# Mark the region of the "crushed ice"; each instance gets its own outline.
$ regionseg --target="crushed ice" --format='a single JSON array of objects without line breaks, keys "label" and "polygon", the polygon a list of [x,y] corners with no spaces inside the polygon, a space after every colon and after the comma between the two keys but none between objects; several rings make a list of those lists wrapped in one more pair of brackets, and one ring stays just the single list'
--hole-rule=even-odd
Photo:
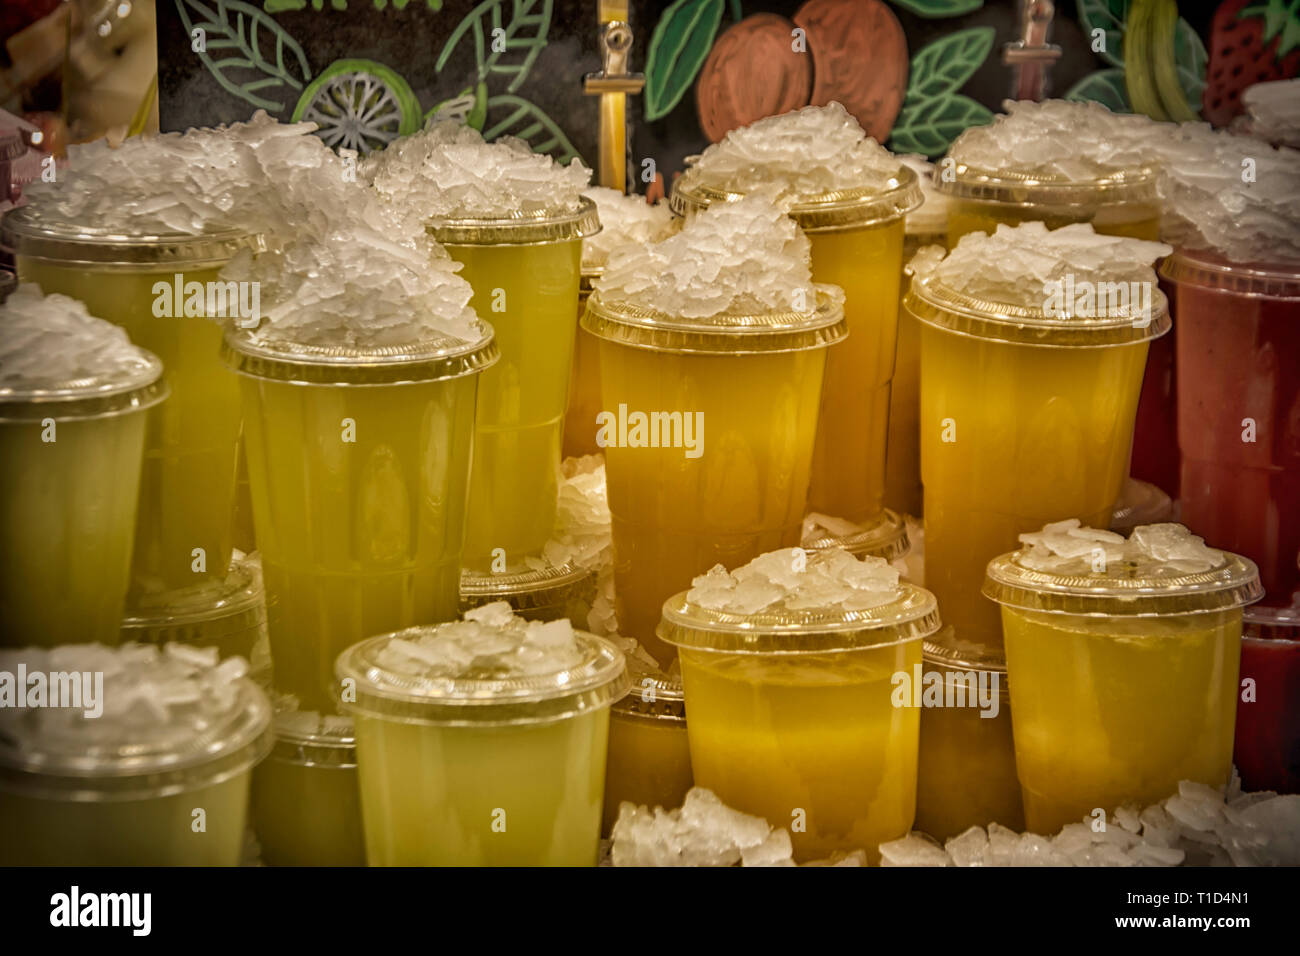
[{"label": "crushed ice", "polygon": [[1127,575],[1134,571],[1143,574],[1166,572],[1183,573],[1200,573],[1224,565],[1224,552],[1206,546],[1202,538],[1191,533],[1185,526],[1174,523],[1151,524],[1134,528],[1127,539],[1113,531],[1083,527],[1077,518],[1046,524],[1041,531],[1020,535],[1019,540],[1027,546],[1016,558],[1020,564],[1031,569],[1062,574],[1093,574],[1094,557],[1104,556],[1105,573]]},{"label": "crushed ice", "polygon": [[661,241],[671,235],[680,224],[680,220],[673,216],[666,203],[648,204],[642,196],[624,194],[616,190],[604,187],[593,187],[584,191],[582,195],[592,200],[596,205],[602,231],[583,240],[582,271],[589,272],[603,269],[613,251],[624,245]]},{"label": "crushed ice", "polygon": [[788,610],[835,609],[846,611],[866,610],[896,601],[900,597],[899,572],[889,562],[877,557],[858,558],[838,548],[807,552],[799,548],[789,548],[763,554],[731,573],[720,564],[694,579],[686,599],[697,607],[747,615],[778,607]]}]

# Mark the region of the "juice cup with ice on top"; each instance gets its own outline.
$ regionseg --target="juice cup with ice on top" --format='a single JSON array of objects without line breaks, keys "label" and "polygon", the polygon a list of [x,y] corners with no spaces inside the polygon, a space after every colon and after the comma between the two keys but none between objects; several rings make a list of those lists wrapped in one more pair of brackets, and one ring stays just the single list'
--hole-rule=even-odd
[{"label": "juice cup with ice on top", "polygon": [[[450,258],[427,237],[420,222],[392,220],[382,229],[387,207],[355,183],[361,198],[343,197],[362,213],[332,225],[327,235],[308,236],[284,253],[243,262],[240,276],[259,282],[272,317],[256,330],[229,330],[221,356],[240,375],[254,519],[268,601],[276,608],[269,625],[276,690],[297,696],[302,709],[333,712],[339,704],[332,669],[339,652],[369,635],[456,618],[478,375],[497,359],[491,329],[468,306],[472,291]],[[327,285],[311,277],[334,275]]]},{"label": "juice cup with ice on top", "polygon": [[1073,518],[1021,537],[1026,547],[990,561],[984,590],[1001,607],[1011,699],[1016,759],[1028,830],[1046,835],[1089,817],[1097,807],[1109,814],[1123,804],[1139,808],[1163,801],[1186,779],[1218,788],[1228,783],[1231,768],[1242,629],[1242,608],[1261,596],[1258,571],[1249,559],[1209,548],[1180,524],[1158,524],[1135,528],[1127,540],[1114,532],[1083,527]]},{"label": "juice cup with ice on top", "polygon": [[358,867],[366,864],[362,826],[354,728],[350,718],[284,708],[278,709],[273,723],[274,743],[268,756],[253,772],[250,802],[250,820],[260,847],[262,861],[269,866],[325,866]]},{"label": "juice cup with ice on top", "polygon": [[[237,866],[243,854],[250,772],[270,747],[271,706],[264,692],[246,677],[247,663],[235,656],[219,663],[215,649],[172,644],[162,648],[133,644],[115,648],[86,644],[44,651],[36,648],[0,652],[3,670],[14,672],[21,662],[30,674],[58,672],[95,675],[91,688],[103,713],[88,715],[86,707],[23,706],[0,708],[0,866]],[[196,829],[194,809],[202,807],[204,828]]]},{"label": "juice cup with ice on top", "polygon": [[729,806],[764,817],[774,826],[791,828],[796,860],[819,859],[837,851],[863,849],[874,858],[877,844],[906,835],[913,826],[920,712],[898,694],[899,673],[910,677],[921,662],[923,639],[939,629],[938,607],[931,593],[899,580],[898,572],[880,558],[858,559],[839,549],[810,553],[787,549],[766,554],[732,573],[717,566],[664,604],[659,637],[678,648],[689,718],[687,727],[694,780]]},{"label": "juice cup with ice on top", "polygon": [[903,250],[905,214],[922,203],[916,174],[874,141],[839,103],[830,103],[763,119],[729,133],[721,143],[709,147],[676,183],[670,200],[675,211],[686,214],[735,200],[760,188],[778,188],[791,216],[810,238],[813,281],[839,286],[845,293],[844,313],[849,335],[844,346],[828,354],[808,501],[814,510],[860,522],[874,517],[884,505],[887,436],[897,331],[897,298]]},{"label": "juice cup with ice on top", "polygon": [[120,328],[89,315],[84,304],[61,295],[43,296],[35,285],[23,285],[0,308],[0,498],[5,515],[0,530],[0,647],[98,642],[115,645],[130,581],[131,553],[148,412],[166,398],[162,365],[156,357],[132,344]]},{"label": "juice cup with ice on top", "polygon": [[540,552],[551,533],[574,343],[574,316],[578,301],[583,240],[601,229],[594,203],[581,195],[591,174],[576,158],[567,168],[513,140],[486,144],[476,130],[458,123],[442,123],[394,143],[370,162],[367,174],[377,191],[395,204],[416,209],[427,221],[430,234],[463,266],[461,275],[474,288],[472,307],[494,327],[502,359],[482,379],[478,404],[465,554],[467,566],[484,571],[502,554],[511,565]]},{"label": "juice cup with ice on top", "polygon": [[613,538],[619,631],[639,641],[665,665],[673,652],[654,635],[663,601],[716,563],[735,567],[766,551],[800,542],[828,347],[845,336],[839,289],[811,284],[807,240],[779,207],[759,195],[694,214],[678,234],[659,243],[615,252],[588,303],[582,326],[600,338],[602,394],[608,421],[603,433]]},{"label": "juice cup with ice on top", "polygon": [[[594,280],[600,276],[611,252],[620,246],[661,240],[674,232],[679,222],[664,203],[648,204],[642,196],[625,195],[613,189],[593,187],[582,194],[595,203],[601,226],[600,232],[583,240],[582,267],[577,319],[581,319]],[[597,416],[602,409],[599,370],[598,340],[579,325],[577,329],[564,430],[563,454],[567,458],[600,453],[602,449],[597,444]]]},{"label": "juice cup with ice on top", "polygon": [[1300,793],[1300,611],[1257,606],[1245,611],[1240,674],[1243,685],[1248,678],[1253,685],[1248,696],[1244,688],[1238,699],[1233,761],[1241,775],[1243,789],[1247,791],[1269,790],[1286,794]]},{"label": "juice cup with ice on top", "polygon": [[268,614],[259,561],[236,553],[224,581],[199,583],[184,589],[144,595],[120,622],[121,643],[139,643],[160,646],[173,642],[190,646],[215,648],[221,658],[239,656],[248,662],[250,679],[269,691],[271,687],[272,667],[268,629]]},{"label": "juice cup with ice on top", "polygon": [[371,866],[593,866],[597,862],[611,705],[628,690],[623,654],[609,641],[572,628],[569,621],[525,622],[500,601],[470,611],[462,621],[377,636],[347,649],[337,661],[338,678],[355,689],[355,699],[346,705],[355,722],[366,853]]},{"label": "juice cup with ice on top", "polygon": [[960,641],[947,629],[923,644],[923,668],[927,681],[934,681],[933,698],[927,697],[921,715],[915,828],[943,842],[974,826],[987,827],[992,821],[1017,832],[1025,830],[1022,796],[1016,770],[1009,691],[1004,652]]},{"label": "juice cup with ice on top", "polygon": [[[1051,521],[1080,516],[1091,525],[1106,527],[1127,473],[1134,418],[1149,341],[1169,330],[1170,321],[1149,264],[1169,247],[1140,240],[1097,235],[1087,224],[1049,230],[1039,222],[1016,227],[1000,226],[992,237],[977,232],[964,237],[941,262],[937,252],[912,264],[916,274],[904,305],[922,325],[921,443],[924,496],[925,580],[959,639],[997,648],[1002,641],[996,609],[980,595],[986,562],[1017,544],[1018,536]],[[1109,287],[1126,291],[1085,298],[1085,292]]]}]

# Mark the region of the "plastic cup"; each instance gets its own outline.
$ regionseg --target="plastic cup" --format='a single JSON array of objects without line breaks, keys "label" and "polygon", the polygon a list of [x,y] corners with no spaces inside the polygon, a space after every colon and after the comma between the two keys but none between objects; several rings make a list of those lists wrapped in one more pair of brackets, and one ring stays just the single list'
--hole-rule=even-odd
[{"label": "plastic cup", "polygon": [[255,533],[253,525],[251,491],[249,484],[247,457],[241,435],[237,451],[236,478],[234,505],[234,512],[232,520],[232,539],[236,550],[246,553],[251,553],[257,550]]},{"label": "plastic cup", "polygon": [[[844,190],[820,196],[800,197],[789,213],[811,240],[812,280],[841,287],[845,294],[844,314],[849,335],[844,345],[828,354],[809,494],[811,509],[859,522],[874,517],[884,506],[887,436],[898,324],[897,299],[903,256],[905,215],[923,201],[915,172],[903,166],[889,188]],[[671,207],[679,213],[706,208],[714,202],[738,200],[742,194],[706,187],[689,171],[674,185]]]},{"label": "plastic cup", "polygon": [[0,495],[5,517],[0,529],[0,646],[53,645],[91,642],[115,644],[130,582],[132,546],[148,415],[167,395],[161,362],[151,356],[146,366],[116,379],[98,378],[56,383],[44,389],[0,388]]},{"label": "plastic cup", "polygon": [[910,546],[904,519],[896,513],[886,509],[873,519],[856,526],[854,531],[840,535],[822,534],[805,537],[801,545],[805,550],[814,551],[835,548],[847,551],[857,557],[878,557],[888,561],[893,561],[907,554]]},{"label": "plastic cup", "polygon": [[471,303],[478,315],[492,323],[502,359],[482,376],[478,405],[465,555],[467,566],[486,571],[501,554],[510,565],[541,551],[554,529],[561,450],[575,340],[574,317],[578,301],[582,239],[600,230],[594,203],[584,198],[577,213],[561,216],[520,215],[514,219],[433,221],[428,230],[464,268],[461,274],[475,290]]},{"label": "plastic cup", "polygon": [[684,591],[665,602],[659,638],[678,647],[689,717],[688,736],[695,784],[713,791],[728,806],[766,818],[773,826],[791,828],[796,860],[819,859],[841,850],[865,849],[874,855],[877,844],[906,835],[912,827],[915,807],[919,720],[918,708],[894,705],[896,673],[910,674],[921,662],[922,640],[940,627],[934,597],[928,591],[903,583],[898,600],[869,610],[849,612],[838,609],[770,610],[747,616],[692,605]]},{"label": "plastic cup", "polygon": [[1087,526],[1106,528],[1127,473],[1135,413],[1149,342],[1171,327],[1162,294],[1152,289],[1151,320],[1145,327],[1126,316],[1063,320],[1022,309],[976,300],[927,280],[915,280],[904,305],[921,322],[921,464],[924,489],[925,580],[959,639],[998,648],[1002,640],[996,608],[980,596],[986,562],[1018,545],[1018,536],[1052,522],[1077,516]]},{"label": "plastic cup", "polygon": [[332,713],[338,704],[332,665],[340,652],[362,638],[416,624],[456,618],[478,373],[496,360],[495,345],[487,328],[476,343],[438,338],[407,345],[362,350],[343,346],[302,346],[260,342],[247,332],[232,331],[225,340],[222,357],[240,373],[245,413],[245,434],[255,525],[268,601],[277,607],[269,628],[277,691],[295,695],[303,709]]},{"label": "plastic cup", "polygon": [[[923,645],[923,672],[936,674],[943,690],[943,706],[925,706],[921,713],[921,720],[915,828],[943,842],[975,826],[987,827],[994,822],[1020,833],[1025,827],[1021,790],[1017,776],[1005,658],[1003,653],[956,642],[942,633]],[[996,711],[983,709],[978,695],[983,686],[996,702]]]},{"label": "plastic cup", "polygon": [[1050,835],[1103,809],[1107,814],[1125,804],[1139,808],[1158,803],[1177,792],[1179,781],[1190,780],[1217,787],[1227,784],[1231,769],[1243,606],[1260,597],[1258,571],[1249,560],[1226,553],[1222,565],[1205,572],[1183,572],[1167,565],[1152,571],[1130,563],[1112,562],[1107,572],[1078,575],[1035,570],[1020,563],[1020,551],[990,561],[984,594],[1001,604],[1017,765],[1029,831]]},{"label": "plastic cup", "polygon": [[[635,308],[606,306],[597,291],[590,297],[582,326],[599,337],[603,407],[612,415],[679,413],[680,442],[661,440],[659,447],[631,447],[612,431],[605,454],[614,548],[617,615],[621,633],[635,638],[665,665],[673,652],[655,636],[663,601],[717,563],[734,568],[765,552],[800,543],[828,347],[846,336],[842,312],[824,295],[815,312],[746,316],[724,315],[704,320],[681,319]],[[686,420],[704,422],[695,453],[684,447]]]},{"label": "plastic cup", "polygon": [[595,573],[570,563],[558,567],[550,566],[539,569],[526,566],[507,570],[497,574],[479,572],[467,569],[461,573],[459,613],[497,601],[507,601],[516,615],[528,620],[550,621],[566,618],[578,623],[586,621],[596,594]]},{"label": "plastic cup", "polygon": [[[239,866],[244,846],[250,772],[270,747],[271,706],[264,692],[247,678],[237,682],[235,697],[221,719],[198,732],[174,733],[123,743],[97,739],[94,721],[86,721],[66,732],[40,741],[36,747],[22,746],[0,733],[0,866]],[[202,810],[203,830],[195,830],[198,809]]]},{"label": "plastic cup", "polygon": [[1179,251],[1164,260],[1160,272],[1176,286],[1179,446],[1182,454],[1181,521],[1207,540],[1251,558],[1259,567],[1267,605],[1289,607],[1300,598],[1300,442],[1296,440],[1300,386],[1300,265],[1230,264],[1206,254]]},{"label": "plastic cup", "polygon": [[1156,188],[1156,170],[1148,167],[1135,167],[1092,179],[1072,181],[1061,177],[1008,170],[986,170],[957,161],[947,169],[941,163],[934,173],[935,187],[949,197],[948,240],[954,246],[961,237],[972,232],[993,233],[999,224],[1015,225],[1029,221],[1042,221],[1051,229],[1074,223],[1090,223],[1098,233],[1157,241],[1159,232],[1160,206]]},{"label": "plastic cup", "polygon": [[1248,696],[1244,687],[1238,696],[1233,760],[1241,775],[1243,790],[1300,794],[1300,610],[1254,607],[1245,611],[1240,672],[1241,680],[1253,682]]},{"label": "plastic cup", "polygon": [[197,584],[183,590],[145,595],[120,623],[121,641],[161,646],[173,642],[196,647],[215,647],[222,659],[236,655],[248,661],[250,678],[269,691],[271,686],[272,664],[268,631],[268,614],[259,566],[255,562],[236,556],[224,581]]},{"label": "plastic cup", "polygon": [[640,806],[673,809],[680,807],[693,784],[682,683],[679,677],[669,676],[629,657],[627,666],[632,690],[611,708],[602,833],[608,836],[617,820],[621,804],[627,802]]},{"label": "plastic cup", "polygon": [[[579,325],[576,332],[573,363],[564,429],[563,456],[567,458],[601,453],[602,449],[596,443],[597,427],[596,418],[601,409],[600,377],[598,340]],[[584,272],[581,277],[578,305],[579,320],[585,311],[587,299],[591,290],[591,283],[596,274]]]},{"label": "plastic cup", "polygon": [[[1151,343],[1135,423],[1134,440],[1129,474],[1134,478],[1154,484],[1173,499],[1179,498],[1181,466],[1177,427],[1177,379],[1176,372],[1177,322],[1169,333]],[[1172,283],[1162,277],[1160,286],[1168,301],[1171,315],[1177,317],[1176,289]]]},{"label": "plastic cup", "polygon": [[355,682],[355,701],[347,706],[355,720],[366,854],[371,866],[595,866],[598,855],[610,705],[627,691],[624,657],[612,644],[593,635],[577,632],[583,661],[572,669],[517,678],[425,678],[392,672],[380,664],[380,650],[394,638],[414,639],[420,628],[372,638],[348,649],[338,660],[338,677]]},{"label": "plastic cup", "polygon": [[149,417],[135,533],[131,602],[141,593],[188,587],[203,578],[222,580],[231,559],[231,523],[240,410],[237,381],[218,359],[222,328],[218,320],[200,315],[155,316],[156,285],[162,283],[174,292],[177,284],[217,282],[219,270],[241,249],[256,242],[238,231],[201,235],[125,236],[101,233],[92,228],[46,223],[35,208],[27,205],[6,215],[0,228],[0,242],[15,251],[19,279],[37,283],[46,294],[61,293],[85,302],[91,314],[124,327],[132,341],[161,358],[171,397]]},{"label": "plastic cup", "polygon": [[1126,534],[1139,526],[1167,522],[1174,519],[1174,506],[1169,496],[1153,484],[1130,477],[1125,481],[1112,513],[1112,518],[1109,526],[1110,530]]},{"label": "plastic cup", "polygon": [[312,866],[357,867],[366,865],[362,828],[355,739],[350,719],[337,716],[325,717],[291,710],[275,715],[274,744],[268,757],[253,772],[251,798],[251,821],[261,848],[263,862],[270,866]]}]

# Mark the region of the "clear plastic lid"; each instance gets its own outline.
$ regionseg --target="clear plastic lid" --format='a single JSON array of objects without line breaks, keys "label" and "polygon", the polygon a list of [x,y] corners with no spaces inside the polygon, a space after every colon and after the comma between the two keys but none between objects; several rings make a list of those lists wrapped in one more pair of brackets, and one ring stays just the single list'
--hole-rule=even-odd
[{"label": "clear plastic lid", "polygon": [[639,718],[676,722],[684,727],[686,719],[684,691],[679,673],[667,673],[635,657],[627,657],[627,669],[630,687],[629,692],[613,706],[617,714]]},{"label": "clear plastic lid", "polygon": [[681,648],[732,653],[793,654],[858,650],[922,639],[936,632],[941,627],[935,596],[923,589],[905,582],[898,584],[898,596],[891,602],[862,610],[845,610],[837,607],[790,610],[778,605],[750,615],[701,607],[688,600],[688,592],[680,592],[664,603],[663,615],[656,632],[663,641]]},{"label": "clear plastic lid", "polygon": [[872,556],[891,561],[907,553],[909,544],[905,520],[893,510],[885,509],[875,518],[860,524],[812,513],[806,517],[802,547],[809,550],[821,550],[838,547],[856,556]]},{"label": "clear plastic lid", "polygon": [[385,665],[383,652],[393,640],[413,641],[437,635],[438,629],[449,625],[434,625],[409,629],[369,639],[344,650],[336,664],[336,674],[341,681],[353,681],[356,699],[343,706],[353,714],[407,723],[470,727],[537,724],[558,721],[608,706],[626,694],[628,683],[624,656],[610,641],[582,631],[575,631],[579,660],[572,666],[521,675],[493,676],[491,668],[471,669],[466,677],[429,676],[396,671]]},{"label": "clear plastic lid", "polygon": [[352,769],[356,767],[356,744],[354,724],[351,717],[298,710],[294,698],[282,698],[277,701],[273,724],[274,742],[270,759],[307,767],[325,767],[335,769]]},{"label": "clear plastic lid", "polygon": [[988,564],[983,589],[984,595],[1005,606],[1035,612],[1100,616],[1145,617],[1209,612],[1238,609],[1261,599],[1263,591],[1255,564],[1243,557],[1221,551],[1218,564],[1205,571],[1185,571],[1176,566],[1132,560],[1106,560],[1103,571],[1092,571],[1087,561],[1081,558],[1060,571],[1034,569],[1023,564],[1028,548],[997,557]]},{"label": "clear plastic lid", "polygon": [[601,229],[595,202],[582,196],[577,209],[571,212],[549,212],[545,210],[529,213],[520,211],[507,218],[473,219],[435,219],[428,222],[427,231],[439,243],[447,245],[534,245],[580,239],[597,234]]},{"label": "clear plastic lid", "polygon": [[414,342],[397,345],[368,347],[307,345],[258,336],[253,330],[227,329],[222,345],[222,359],[235,371],[257,378],[311,384],[338,384],[359,385],[404,384],[451,379],[480,372],[497,362],[499,355],[492,328],[480,320],[482,335],[477,340],[469,341],[436,335]]},{"label": "clear plastic lid", "polygon": [[951,626],[947,626],[923,643],[923,661],[926,666],[945,671],[986,671],[998,673],[1001,680],[1005,681],[1006,659],[1004,650],[973,642],[960,640]]},{"label": "clear plastic lid", "polygon": [[[848,230],[880,225],[897,220],[921,205],[923,197],[916,173],[904,165],[884,189],[870,187],[837,190],[816,195],[799,196],[788,213],[806,233]],[[669,201],[672,211],[682,216],[706,209],[715,203],[738,201],[746,193],[707,185],[696,169],[689,168],[674,184]]]},{"label": "clear plastic lid", "polygon": [[707,318],[687,319],[633,306],[605,304],[597,291],[588,297],[580,326],[596,336],[634,347],[666,352],[742,354],[800,351],[826,347],[848,336],[842,298],[819,287],[815,311],[807,312],[777,312],[758,315],[721,314]]},{"label": "clear plastic lid", "polygon": [[1211,252],[1180,249],[1162,261],[1158,270],[1162,276],[1176,283],[1245,297],[1281,299],[1300,299],[1300,263],[1233,263]]},{"label": "clear plastic lid", "polygon": [[921,322],[953,333],[1016,344],[1055,347],[1095,347],[1138,343],[1158,338],[1172,327],[1166,296],[1157,288],[1151,289],[1151,315],[1149,323],[1142,318],[1118,314],[1087,318],[1076,317],[1062,318],[1047,314],[1044,308],[1034,309],[982,299],[952,289],[931,276],[914,276],[904,299],[904,307]]},{"label": "clear plastic lid", "polygon": [[1119,532],[1128,532],[1137,526],[1169,521],[1173,515],[1173,502],[1169,495],[1153,484],[1130,477],[1126,479],[1113,512],[1109,529]]},{"label": "clear plastic lid", "polygon": [[460,580],[460,611],[498,601],[507,601],[519,615],[527,616],[530,612],[563,606],[567,599],[589,588],[594,596],[594,571],[569,563],[559,566],[549,566],[538,569],[529,567],[509,568],[501,573],[481,572],[463,568]]},{"label": "clear plastic lid", "polygon": [[948,171],[942,163],[937,165],[933,176],[936,189],[945,195],[964,200],[988,201],[1017,206],[1093,207],[1122,203],[1157,202],[1157,170],[1151,167],[1138,167],[1115,171],[1088,180],[1071,180],[1061,176],[1042,173],[1027,174],[1009,170],[985,170],[957,160]]},{"label": "clear plastic lid", "polygon": [[102,418],[147,409],[163,401],[170,392],[163,378],[163,364],[157,357],[143,349],[138,349],[140,357],[129,370],[110,376],[96,376],[46,383],[39,388],[0,385],[0,422],[38,422],[49,416],[60,421]]},{"label": "clear plastic lid", "polygon": [[1288,642],[1300,647],[1300,607],[1274,607],[1256,605],[1245,609],[1243,619],[1243,638],[1252,640]]},{"label": "clear plastic lid", "polygon": [[30,203],[6,213],[0,225],[0,246],[20,256],[71,266],[105,267],[110,266],[137,271],[154,271],[179,266],[192,269],[209,268],[223,265],[244,247],[260,252],[266,247],[262,238],[237,229],[216,230],[199,234],[173,233],[131,235],[103,229],[87,224],[74,224],[45,218],[38,205]]}]

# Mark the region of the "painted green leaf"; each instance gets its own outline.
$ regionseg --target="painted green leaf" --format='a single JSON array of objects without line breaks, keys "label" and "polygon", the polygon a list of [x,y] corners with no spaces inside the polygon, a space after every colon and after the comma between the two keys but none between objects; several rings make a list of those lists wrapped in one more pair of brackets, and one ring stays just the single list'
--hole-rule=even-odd
[{"label": "painted green leaf", "polygon": [[1078,18],[1091,48],[1093,30],[1100,28],[1104,33],[1104,50],[1097,51],[1097,55],[1112,65],[1119,67],[1123,67],[1123,39],[1130,0],[1078,0]]},{"label": "painted green leaf", "polygon": [[306,57],[298,43],[270,16],[258,8],[237,0],[173,0],[188,35],[198,28],[204,30],[206,52],[197,54],[222,88],[258,108],[278,113],[287,105],[285,101],[267,98],[263,93],[272,94],[289,89],[300,92],[312,76]]},{"label": "painted green leaf", "polygon": [[519,96],[503,94],[487,98],[486,104],[486,124],[482,131],[484,138],[490,141],[506,135],[514,136],[527,142],[535,152],[548,153],[559,162],[564,163],[579,155],[562,129],[537,105]]},{"label": "painted green leaf", "polygon": [[1263,41],[1266,46],[1280,33],[1281,37],[1276,54],[1277,59],[1284,57],[1293,49],[1300,45],[1300,0],[1269,0],[1265,3],[1247,6],[1236,15],[1238,20],[1260,17],[1264,19]]},{"label": "painted green leaf", "polygon": [[465,37],[471,37],[474,47],[478,81],[485,81],[491,74],[510,77],[506,90],[513,93],[523,83],[541,51],[546,45],[552,14],[552,0],[485,0],[470,11],[450,35],[434,66],[439,73]]},{"label": "painted green leaf", "polygon": [[1078,82],[1064,95],[1064,99],[1075,101],[1090,101],[1097,102],[1118,113],[1127,113],[1132,112],[1125,81],[1125,71],[1121,68],[1107,68],[1087,75]]},{"label": "painted green leaf", "polygon": [[645,119],[651,121],[662,118],[674,108],[691,86],[710,51],[724,10],[724,0],[676,0],[661,16],[652,33],[647,60],[644,96]]},{"label": "painted green leaf", "polygon": [[983,5],[983,0],[893,0],[894,4],[912,13],[925,18],[941,18],[958,16],[980,9]]},{"label": "painted green leaf", "polygon": [[909,105],[905,103],[891,134],[889,145],[894,152],[920,153],[932,157],[943,154],[959,134],[971,126],[985,125],[992,122],[993,114],[981,104],[961,94],[950,95]]},{"label": "painted green leaf", "polygon": [[1180,18],[1175,29],[1174,40],[1175,63],[1181,87],[1190,107],[1199,114],[1206,83],[1206,74],[1208,54],[1200,37],[1185,19]]},{"label": "painted green leaf", "polygon": [[959,89],[982,64],[991,50],[995,37],[994,27],[977,27],[952,33],[925,46],[912,58],[908,86],[904,103],[904,111],[909,103],[920,103],[945,97]]}]

